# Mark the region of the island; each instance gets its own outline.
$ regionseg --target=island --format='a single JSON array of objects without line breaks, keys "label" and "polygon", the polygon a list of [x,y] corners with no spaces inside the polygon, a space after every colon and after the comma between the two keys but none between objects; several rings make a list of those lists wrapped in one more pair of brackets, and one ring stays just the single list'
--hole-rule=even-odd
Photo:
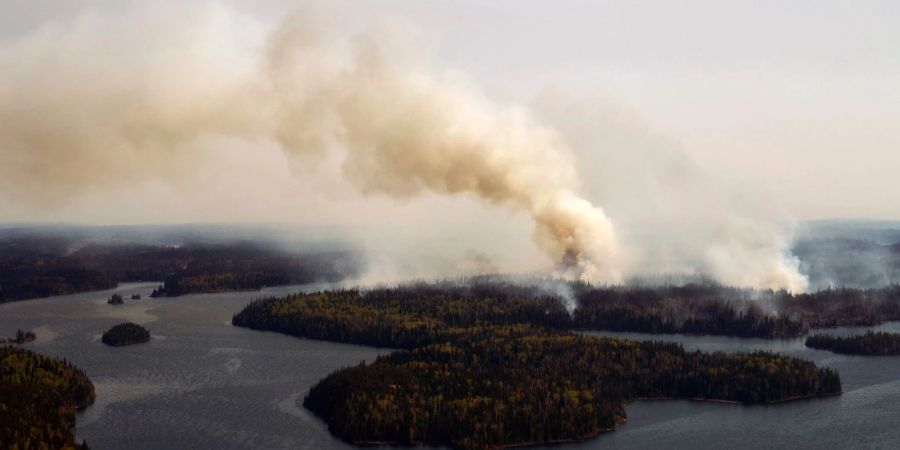
[{"label": "island", "polygon": [[107,304],[114,305],[120,305],[124,304],[124,300],[121,294],[114,294],[108,299]]},{"label": "island", "polygon": [[850,336],[839,336],[824,334],[811,335],[806,339],[805,346],[812,348],[826,350],[836,353],[856,355],[900,355],[900,333],[876,332],[870,331],[865,334]]},{"label": "island", "polygon": [[95,388],[85,373],[64,360],[4,345],[0,350],[0,449],[37,449],[42,448],[65,449],[88,449],[87,443],[78,443],[74,435],[75,411],[83,409],[95,401]]},{"label": "island", "polygon": [[687,399],[747,404],[765,404],[841,394],[840,376],[833,370],[801,359],[763,352],[748,354],[705,353],[685,350],[679,344],[592,337],[573,333],[574,323],[562,302],[554,296],[535,295],[532,289],[509,286],[449,286],[422,284],[403,287],[366,290],[339,290],[255,300],[232,318],[233,325],[302,337],[400,349],[373,361],[335,371],[312,387],[302,404],[326,422],[331,432],[354,445],[419,444],[467,449],[497,448],[583,440],[614,429],[626,419],[624,403],[642,399]]},{"label": "island", "polygon": [[103,333],[101,340],[103,343],[111,346],[122,346],[143,343],[150,341],[150,333],[143,327],[133,323],[127,322],[115,326]]},{"label": "island", "polygon": [[35,332],[18,329],[14,338],[8,338],[4,339],[0,338],[0,344],[9,343],[22,344],[26,342],[31,342],[35,340],[36,338]]}]

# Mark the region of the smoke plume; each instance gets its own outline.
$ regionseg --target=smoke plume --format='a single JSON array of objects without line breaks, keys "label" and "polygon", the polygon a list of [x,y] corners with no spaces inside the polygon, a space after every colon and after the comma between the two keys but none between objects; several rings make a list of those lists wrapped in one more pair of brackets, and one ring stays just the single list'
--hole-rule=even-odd
[{"label": "smoke plume", "polygon": [[[641,273],[703,273],[740,285],[803,290],[807,284],[786,252],[789,241],[769,224],[725,206],[734,199],[705,201],[718,187],[696,183],[697,176],[682,176],[690,186],[673,197],[666,181],[686,174],[680,161],[647,167],[659,154],[640,154],[640,144],[619,137],[622,127],[604,128],[611,121],[575,111],[556,123],[521,107],[493,103],[458,72],[440,68],[417,46],[418,38],[404,26],[378,20],[363,20],[345,10],[305,7],[274,26],[221,6],[181,6],[175,11],[149,7],[115,13],[89,12],[70,20],[49,23],[25,35],[0,42],[0,198],[52,211],[88,195],[100,195],[152,179],[150,193],[172,188],[188,193],[206,188],[205,171],[228,168],[233,183],[252,192],[249,204],[266,205],[263,193],[277,190],[283,164],[272,158],[272,151],[286,155],[296,178],[318,179],[314,168],[336,163],[343,178],[362,194],[400,199],[435,196],[474,197],[491,206],[529,216],[533,224],[533,241],[563,276],[613,283]],[[588,180],[580,180],[575,161],[587,162]],[[479,252],[477,267],[497,267]],[[600,204],[608,205],[619,226],[616,230]],[[299,205],[304,192],[290,192]],[[308,190],[322,189],[320,184],[308,183]]]},{"label": "smoke plume", "polygon": [[154,16],[132,23],[101,16],[87,16],[72,24],[54,24],[16,42],[5,43],[0,58],[0,144],[2,148],[3,191],[50,204],[64,202],[84,189],[108,189],[149,169],[176,183],[191,174],[192,144],[207,136],[229,136],[255,141],[276,141],[286,153],[302,159],[336,151],[344,152],[343,175],[364,192],[408,198],[429,191],[441,194],[473,194],[487,202],[528,212],[534,222],[534,241],[567,274],[597,281],[618,281],[621,276],[613,227],[603,211],[577,195],[577,177],[570,155],[552,131],[533,121],[524,110],[494,106],[476,91],[424,66],[402,49],[389,47],[396,33],[381,25],[345,36],[341,24],[317,11],[300,11],[253,44],[241,40],[241,26],[258,27],[227,10],[212,7],[198,24],[171,24],[179,18]]}]

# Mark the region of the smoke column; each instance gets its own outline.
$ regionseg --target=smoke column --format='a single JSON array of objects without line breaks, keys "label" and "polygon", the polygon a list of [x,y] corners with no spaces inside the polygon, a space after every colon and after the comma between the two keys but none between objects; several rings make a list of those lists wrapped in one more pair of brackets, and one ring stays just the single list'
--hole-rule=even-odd
[{"label": "smoke column", "polygon": [[189,24],[150,10],[150,18],[87,16],[72,24],[54,24],[16,42],[5,43],[0,58],[0,143],[2,150],[3,190],[53,205],[97,184],[110,186],[146,170],[163,171],[170,180],[190,176],[191,144],[206,135],[222,135],[279,143],[284,151],[299,158],[320,156],[330,151],[344,152],[343,173],[360,191],[399,197],[414,196],[426,191],[442,194],[474,194],[485,201],[528,212],[534,223],[534,241],[566,275],[602,282],[621,280],[620,261],[612,224],[602,211],[577,194],[577,178],[569,152],[550,130],[534,122],[524,110],[494,106],[474,90],[426,68],[411,55],[389,45],[398,36],[388,27],[376,27],[346,36],[326,30],[344,28],[333,18],[311,10],[297,13],[253,45],[249,55],[238,37],[257,26],[228,10],[216,7],[198,11],[204,19]]},{"label": "smoke column", "polygon": [[[578,114],[564,116],[562,126],[548,127],[523,108],[492,103],[460,74],[434,65],[403,26],[364,19],[339,8],[303,8],[274,27],[223,6],[213,4],[173,8],[140,7],[116,12],[89,12],[65,21],[51,22],[20,37],[0,42],[0,200],[35,205],[48,212],[83,197],[106,193],[139,178],[151,178],[188,194],[201,188],[196,172],[228,158],[249,163],[274,147],[299,167],[298,177],[318,164],[338,162],[342,176],[361,193],[400,199],[431,195],[474,196],[497,208],[523,212],[532,219],[534,244],[556,265],[558,275],[598,282],[617,282],[634,275],[669,272],[710,274],[724,282],[759,287],[804,290],[807,285],[795,259],[786,258],[787,240],[770,225],[733,214],[728,202],[696,202],[718,186],[684,189],[682,198],[645,191],[648,186],[664,186],[668,170],[648,170],[646,162],[658,159],[654,156],[634,158],[634,164],[608,164],[637,153],[627,138],[604,145],[603,136],[582,142],[556,133],[580,118],[586,130],[603,131],[598,123]],[[604,158],[590,167],[590,180],[605,182],[592,204],[576,171],[574,150],[596,150]],[[254,177],[234,165],[236,185],[262,185],[269,182],[257,167]],[[650,235],[639,235],[632,224],[659,224]],[[594,205],[603,201],[622,227],[616,231],[604,210]],[[234,158],[237,152],[247,153],[243,160]]]}]

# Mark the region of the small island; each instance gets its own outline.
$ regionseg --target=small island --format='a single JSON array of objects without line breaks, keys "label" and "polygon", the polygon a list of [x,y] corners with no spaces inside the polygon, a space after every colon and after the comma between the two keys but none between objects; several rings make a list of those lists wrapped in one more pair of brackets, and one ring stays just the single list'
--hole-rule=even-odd
[{"label": "small island", "polygon": [[131,297],[132,300],[140,300],[141,298],[140,294],[133,294]]},{"label": "small island", "polygon": [[126,322],[113,327],[102,335],[101,341],[105,344],[112,346],[122,346],[143,343],[150,341],[150,333],[144,328],[134,323]]},{"label": "small island", "polygon": [[124,304],[124,300],[122,296],[119,294],[114,294],[108,299],[107,303],[111,305],[120,305]]},{"label": "small island", "polygon": [[900,334],[894,333],[868,331],[867,334],[851,336],[837,336],[822,334],[813,335],[808,337],[804,345],[808,347],[844,354],[881,356],[888,355],[900,355]]},{"label": "small island", "polygon": [[15,338],[0,339],[0,344],[7,343],[11,343],[22,344],[26,342],[31,342],[36,339],[36,335],[31,331],[26,331],[18,328]]}]

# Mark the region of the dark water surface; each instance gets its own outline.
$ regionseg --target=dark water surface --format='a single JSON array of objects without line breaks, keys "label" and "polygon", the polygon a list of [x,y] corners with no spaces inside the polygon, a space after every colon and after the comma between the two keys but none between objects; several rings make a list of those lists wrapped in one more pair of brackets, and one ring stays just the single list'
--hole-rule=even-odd
[{"label": "dark water surface", "polygon": [[[77,434],[95,449],[237,449],[252,448],[319,449],[352,448],[329,435],[326,425],[298,404],[311,385],[335,369],[371,359],[384,350],[302,339],[232,327],[230,317],[252,299],[322,286],[273,288],[260,292],[195,295],[169,299],[147,299],[155,284],[129,284],[114,290],[19,302],[0,305],[0,336],[12,336],[17,328],[34,328],[39,339],[25,348],[66,358],[87,372],[97,388],[97,403],[77,415]],[[867,357],[839,355],[805,348],[801,339],[773,340],[624,333],[601,333],[606,335],[648,340],[673,340],[690,349],[733,352],[762,349],[805,358],[840,371],[845,393],[838,397],[767,406],[742,406],[683,401],[650,401],[628,404],[628,422],[616,431],[582,443],[549,447],[553,449],[833,449],[856,448],[900,449],[900,357]],[[142,324],[154,335],[150,343],[117,348],[102,345],[98,338],[105,329],[126,320]],[[104,302],[115,291],[126,297],[126,306],[109,306]],[[863,328],[839,328],[826,332],[845,334],[865,332]],[[874,328],[900,332],[900,322]],[[145,300],[129,301],[131,293],[141,293]]]},{"label": "dark water surface", "polygon": [[[147,298],[155,284],[128,284],[114,290],[18,302],[0,305],[0,334],[12,336],[17,328],[34,328],[39,339],[27,349],[63,357],[86,371],[96,387],[97,402],[77,415],[77,435],[87,441],[93,449],[240,449],[257,448],[310,449],[354,448],[332,437],[323,423],[299,404],[310,386],[337,368],[376,358],[379,349],[302,339],[230,326],[230,318],[252,299],[304,289],[299,287],[272,288],[261,292],[225,293],[154,299]],[[104,330],[125,320],[143,324],[152,334],[150,343],[114,348],[101,344],[98,339]],[[127,298],[123,306],[106,305],[106,299],[115,291]],[[129,300],[132,293],[141,293],[144,299],[136,301]]]}]

